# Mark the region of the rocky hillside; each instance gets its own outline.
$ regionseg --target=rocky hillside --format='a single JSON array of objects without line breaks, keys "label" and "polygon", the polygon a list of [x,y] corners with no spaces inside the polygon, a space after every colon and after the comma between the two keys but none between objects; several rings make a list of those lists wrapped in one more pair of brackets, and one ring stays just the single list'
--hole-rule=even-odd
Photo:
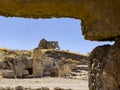
[{"label": "rocky hillside", "polygon": [[[64,77],[63,76],[69,73],[70,75],[71,70],[76,70],[76,65],[87,65],[87,56],[82,55],[75,53],[63,50],[47,49],[40,49],[42,53],[43,57],[42,58],[42,65],[44,69],[42,70],[44,71],[43,76],[50,76],[48,75],[55,77],[60,75],[60,76]],[[12,50],[4,48],[0,48],[0,73],[2,73],[3,77],[8,78],[29,78],[33,77],[34,67],[33,66],[33,50]],[[40,67],[39,65],[38,67]],[[49,71],[49,74],[48,73]],[[53,74],[50,74],[51,73]]]},{"label": "rocky hillside", "polygon": [[9,58],[13,58],[17,56],[29,56],[27,57],[32,56],[32,49],[31,51],[29,50],[12,50],[5,48],[0,48],[0,61],[1,61],[5,60],[3,59],[7,57]]},{"label": "rocky hillside", "polygon": [[74,52],[70,52],[66,50],[43,50],[43,51],[45,55],[45,56],[49,57],[60,60],[64,60],[64,62],[68,63],[72,63],[83,64],[87,64],[87,56],[85,55],[79,54]]},{"label": "rocky hillside", "polygon": [[[75,62],[81,64],[87,64],[87,56],[85,55],[79,54],[74,52],[70,52],[66,50],[60,50],[46,49],[42,49],[42,53],[47,57],[50,57],[56,59],[62,59],[60,58],[65,59],[67,59],[69,63],[70,62]],[[5,58],[10,58],[11,59],[19,56],[32,57],[33,57],[33,50],[13,50],[5,48],[0,48],[0,62],[4,61]]]}]

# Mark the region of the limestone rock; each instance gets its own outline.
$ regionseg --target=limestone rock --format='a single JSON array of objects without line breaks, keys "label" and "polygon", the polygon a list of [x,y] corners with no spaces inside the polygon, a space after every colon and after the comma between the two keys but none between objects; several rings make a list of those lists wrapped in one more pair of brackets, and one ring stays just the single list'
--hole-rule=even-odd
[{"label": "limestone rock", "polygon": [[51,90],[47,87],[41,87],[41,90]]},{"label": "limestone rock", "polygon": [[64,90],[64,89],[59,87],[55,87],[54,90]]},{"label": "limestone rock", "polygon": [[119,39],[115,41],[115,44],[110,46],[111,45],[100,46],[93,50],[93,51],[90,56],[89,69],[90,67],[89,74],[89,84],[90,90],[120,90],[120,72],[119,74],[120,70],[120,41]]},{"label": "limestone rock", "polygon": [[39,77],[43,77],[43,72],[42,59],[43,56],[40,48],[35,48],[33,51],[33,77],[38,78]]},{"label": "limestone rock", "polygon": [[114,37],[119,36],[120,36],[119,27],[120,29],[120,15],[119,11],[120,5],[120,0],[91,0],[68,0],[70,1],[64,0],[43,0],[15,0],[0,0],[0,15],[8,17],[12,17],[14,16],[18,17],[33,18],[50,18],[54,17],[58,18],[67,17],[71,18],[80,19],[82,20],[82,31],[85,38],[91,40],[103,41],[108,40],[113,40]]},{"label": "limestone rock", "polygon": [[14,88],[16,89],[14,90],[25,90],[23,86],[18,86]]},{"label": "limestone rock", "polygon": [[55,87],[54,90],[73,90],[71,89],[66,89],[58,87]]},{"label": "limestone rock", "polygon": [[1,70],[0,72],[2,73],[2,77],[5,78],[15,78],[15,72],[11,70]]},{"label": "limestone rock", "polygon": [[15,57],[13,61],[13,66],[15,70],[15,73],[17,77],[22,78],[23,77],[25,73],[24,74],[24,70],[27,70],[29,75],[32,75],[33,71],[32,68],[33,70],[33,59],[28,57],[22,56],[17,56],[19,57]]}]

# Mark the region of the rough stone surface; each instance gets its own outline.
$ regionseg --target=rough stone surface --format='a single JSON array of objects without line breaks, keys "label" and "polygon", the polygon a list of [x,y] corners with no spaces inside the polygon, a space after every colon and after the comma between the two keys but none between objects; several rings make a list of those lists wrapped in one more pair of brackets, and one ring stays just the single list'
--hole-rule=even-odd
[{"label": "rough stone surface", "polygon": [[9,86],[7,87],[2,88],[4,87],[0,87],[0,90],[73,90],[71,89],[66,89],[58,87],[56,87],[53,89],[51,89],[47,87],[35,88],[29,88],[31,87],[27,88],[23,86],[17,86],[14,88],[13,88]]},{"label": "rough stone surface", "polygon": [[[20,56],[16,57],[15,57],[13,61],[13,66],[15,70],[15,73],[18,78],[22,78],[26,75],[25,74],[24,70],[28,70],[26,69],[31,68],[32,70],[33,66],[33,59],[28,57]],[[29,74],[30,73],[26,74],[29,75]]]},{"label": "rough stone surface", "polygon": [[43,56],[40,48],[35,48],[33,52],[33,77],[37,77],[35,78],[40,77],[44,76],[43,75],[43,71],[42,58]]},{"label": "rough stone surface", "polygon": [[120,31],[119,33],[120,27],[120,15],[119,11],[120,7],[120,0],[81,0],[68,0],[70,1],[64,0],[0,0],[0,15],[8,17],[11,16],[11,17],[16,16],[16,17],[35,18],[50,18],[54,17],[58,18],[63,17],[68,17],[82,20],[82,28],[83,34],[86,39],[93,40],[102,41],[109,40],[113,40],[113,38],[120,35]]},{"label": "rough stone surface", "polygon": [[[34,50],[33,52],[31,51],[20,50],[20,51],[15,50],[11,50],[4,48],[0,48],[0,69],[1,77],[6,78],[32,78],[34,76],[36,78],[44,76],[45,77],[56,77],[61,76],[59,77],[64,77],[69,75],[70,76],[72,70],[78,67],[75,66],[78,64],[87,64],[87,56],[79,55],[81,54],[74,53],[67,51],[63,50],[49,49],[42,49],[39,47],[35,49]],[[33,57],[32,54],[33,53]],[[34,61],[33,59],[34,57]]]},{"label": "rough stone surface", "polygon": [[3,78],[15,78],[15,72],[11,70],[3,70],[1,71],[0,71],[2,74]]},{"label": "rough stone surface", "polygon": [[[77,53],[73,53],[68,51],[62,51],[62,50],[60,51],[59,50],[47,50],[45,53],[50,57],[51,57],[56,59],[61,59],[61,58],[64,58],[64,59],[72,59],[72,60],[78,60],[78,61],[81,60],[82,63],[82,59],[84,63],[87,63],[87,56],[84,55],[78,54]],[[85,62],[86,61],[86,62]]]},{"label": "rough stone surface", "polygon": [[51,90],[49,88],[45,87],[41,87],[41,90]]},{"label": "rough stone surface", "polygon": [[24,90],[26,89],[22,86],[19,86],[15,87],[15,90]]},{"label": "rough stone surface", "polygon": [[[86,39],[100,41],[109,41],[116,40],[116,41],[115,45],[111,46],[99,47],[95,49],[92,53],[93,57],[91,55],[90,62],[90,73],[89,71],[90,77],[90,85],[89,85],[91,90],[120,90],[120,63],[120,52],[119,48],[120,42],[119,44],[120,39],[114,39],[119,36],[120,36],[120,12],[119,14],[120,6],[120,0],[69,0],[69,2],[66,0],[18,0],[0,0],[0,15],[7,16],[5,17],[12,16],[30,18],[47,18],[58,17],[56,18],[64,17],[68,17],[82,20],[82,32],[85,38]],[[38,62],[41,60],[39,57]],[[37,64],[41,66],[41,63]],[[37,61],[37,56],[35,60]],[[100,52],[101,53],[96,53],[96,52]]]},{"label": "rough stone surface", "polygon": [[48,41],[44,39],[42,39],[39,44],[38,47],[42,49],[60,49],[59,44],[58,46],[58,41]]},{"label": "rough stone surface", "polygon": [[111,46],[110,45],[100,46],[93,50],[92,54],[90,56],[89,69],[90,67],[89,76],[89,86],[90,90],[120,90],[120,72],[119,74],[120,70],[120,38],[116,38],[115,40],[115,44]]}]

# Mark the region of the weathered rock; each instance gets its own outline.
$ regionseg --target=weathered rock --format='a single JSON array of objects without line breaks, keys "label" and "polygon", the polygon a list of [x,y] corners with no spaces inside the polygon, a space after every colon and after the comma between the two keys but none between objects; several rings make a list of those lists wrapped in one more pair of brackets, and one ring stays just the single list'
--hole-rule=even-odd
[{"label": "weathered rock", "polygon": [[37,78],[38,77],[42,77],[43,76],[43,72],[42,59],[42,53],[40,48],[36,48],[35,50],[34,48],[33,55],[33,77]]},{"label": "weathered rock", "polygon": [[28,75],[32,75],[33,71],[32,68],[33,70],[33,59],[28,57],[22,56],[18,56],[14,58],[13,62],[13,66],[15,70],[15,73],[18,78],[22,78],[23,77],[25,73],[24,70],[27,70],[28,71]]},{"label": "weathered rock", "polygon": [[[73,65],[82,61],[81,60],[85,62],[87,62],[87,56],[85,56],[75,53],[71,53],[67,51],[57,50],[54,49],[56,48],[49,49],[51,50],[47,49],[46,48],[47,45],[44,44],[48,43],[49,43],[49,42],[43,39],[43,41],[42,39],[39,45],[37,49],[36,47],[33,52],[33,77],[37,77],[35,78],[45,76],[57,77],[58,76],[63,77],[70,76],[71,70],[77,67],[75,66],[77,65]],[[45,49],[42,49],[43,48]]]},{"label": "weathered rock", "polygon": [[102,80],[103,79],[102,76],[103,71],[105,64],[104,58],[108,52],[110,47],[112,46],[108,45],[103,45],[105,46],[100,46],[94,49],[91,53],[89,63],[89,86],[90,90],[102,90],[100,89],[104,90],[103,84],[104,86],[104,84]]},{"label": "weathered rock", "polygon": [[16,89],[14,90],[25,90],[23,86],[18,86],[14,88]]},{"label": "weathered rock", "polygon": [[[114,40],[114,38],[120,36],[120,15],[119,11],[120,7],[120,0],[68,0],[70,1],[64,0],[16,0],[0,0],[0,15],[7,16],[13,16],[31,18],[39,18],[66,17],[81,19],[82,21],[82,32],[86,40],[87,39],[92,40],[103,41]],[[120,53],[118,40],[117,42],[118,44],[116,44],[110,47],[104,46],[107,48],[101,47],[99,47],[94,50],[92,55],[90,59],[90,77],[91,79],[89,80],[90,84],[90,89],[93,90],[119,90],[120,88],[120,76],[119,71],[120,65],[119,59]],[[34,65],[41,65],[40,61],[39,63]],[[38,62],[40,59],[39,57]],[[37,59],[34,60],[37,61]],[[40,70],[42,69],[37,69]]]},{"label": "weathered rock", "polygon": [[[84,60],[82,61],[87,63],[88,61],[87,60],[87,56],[86,56],[79,54],[66,51],[54,50],[46,50],[48,51],[44,52],[47,56],[52,58],[59,59],[63,59],[61,58],[65,59],[69,59],[76,60],[83,62],[81,61]],[[65,61],[65,60],[64,59],[64,61]]]},{"label": "weathered rock", "polygon": [[58,18],[63,17],[68,17],[72,18],[81,19],[82,21],[82,30],[84,35],[86,39],[93,40],[99,40],[97,41],[103,40],[101,41],[109,40],[113,40],[113,38],[120,35],[120,31],[119,33],[120,27],[120,15],[119,11],[120,5],[120,0],[99,0],[101,1],[95,0],[68,0],[70,1],[64,0],[42,0],[0,0],[0,15],[5,16],[13,16],[31,18],[50,18],[54,17]]},{"label": "weathered rock", "polygon": [[41,90],[51,90],[47,87],[41,87]]},{"label": "weathered rock", "polygon": [[54,90],[66,90],[64,89],[59,87],[55,87]]},{"label": "weathered rock", "polygon": [[43,76],[49,76],[54,77],[58,77],[59,70],[59,66],[57,62],[56,62],[54,58],[47,57],[43,57],[42,63],[43,65]]},{"label": "weathered rock", "polygon": [[66,89],[58,87],[55,87],[54,90],[73,90],[71,89]]},{"label": "weathered rock", "polygon": [[36,88],[38,89],[34,89],[37,90],[43,90],[40,88]]},{"label": "weathered rock", "polygon": [[90,56],[89,69],[90,67],[89,76],[89,84],[90,90],[120,90],[120,72],[119,74],[120,70],[120,41],[119,37],[115,39],[115,44],[111,46],[109,45],[97,47],[98,48],[94,49]]},{"label": "weathered rock", "polygon": [[33,90],[29,87],[27,88],[24,89],[26,90]]},{"label": "weathered rock", "polygon": [[5,78],[15,78],[15,72],[11,70],[4,70],[0,71],[2,73],[2,77]]}]

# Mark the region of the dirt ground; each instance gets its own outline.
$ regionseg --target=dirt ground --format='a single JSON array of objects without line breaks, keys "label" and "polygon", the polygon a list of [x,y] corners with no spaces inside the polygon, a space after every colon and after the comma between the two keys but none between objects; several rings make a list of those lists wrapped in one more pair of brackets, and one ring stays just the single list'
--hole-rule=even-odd
[{"label": "dirt ground", "polygon": [[37,79],[39,78],[33,79],[7,79],[3,78],[5,79],[0,79],[0,87],[7,87],[9,86],[14,88],[15,87],[20,85],[25,87],[27,88],[31,87],[32,89],[42,87],[47,87],[51,89],[49,90],[54,90],[52,89],[56,87],[60,87],[66,89],[72,88],[70,89],[75,90],[88,90],[88,82],[87,80],[77,79],[72,79],[58,78],[51,78],[47,77],[45,78],[41,78]]}]

